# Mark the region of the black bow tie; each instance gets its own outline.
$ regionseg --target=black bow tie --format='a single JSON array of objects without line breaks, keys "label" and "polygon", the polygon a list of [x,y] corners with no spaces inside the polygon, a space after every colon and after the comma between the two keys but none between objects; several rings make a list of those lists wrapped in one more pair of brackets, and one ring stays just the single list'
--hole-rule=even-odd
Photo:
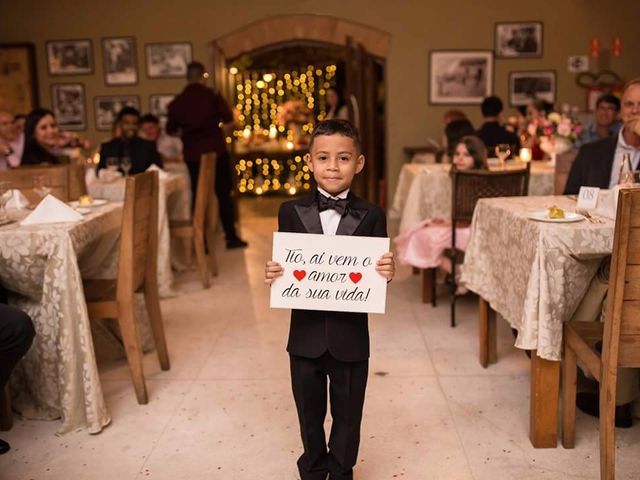
[{"label": "black bow tie", "polygon": [[318,197],[318,207],[320,212],[330,209],[335,209],[342,217],[346,213],[348,205],[348,198],[340,199],[335,199],[327,197],[319,192]]}]

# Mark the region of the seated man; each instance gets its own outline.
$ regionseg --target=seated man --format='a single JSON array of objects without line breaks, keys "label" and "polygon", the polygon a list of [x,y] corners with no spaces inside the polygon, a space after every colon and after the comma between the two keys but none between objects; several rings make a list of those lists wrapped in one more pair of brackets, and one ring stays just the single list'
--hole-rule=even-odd
[{"label": "seated man", "polygon": [[182,157],[182,143],[179,138],[167,135],[164,131],[157,116],[149,113],[142,116],[140,123],[140,136],[147,140],[155,143],[158,151],[166,162],[174,162],[181,161]]},{"label": "seated man", "polygon": [[0,171],[5,170],[12,167],[16,167],[20,165],[24,143],[24,138],[23,134],[18,132],[13,115],[9,112],[0,110]]},{"label": "seated man", "polygon": [[507,144],[511,146],[511,155],[518,155],[520,148],[520,142],[518,136],[514,133],[506,129],[500,122],[500,115],[503,109],[503,103],[499,97],[495,96],[491,96],[484,99],[481,105],[482,114],[484,118],[484,122],[476,134],[484,143],[490,156],[495,156],[495,147],[499,144]]},{"label": "seated man", "polygon": [[621,127],[621,123],[618,119],[618,115],[620,111],[620,100],[616,96],[609,94],[603,94],[596,100],[595,121],[587,126],[576,142],[576,147],[602,139],[617,135]]},{"label": "seated man", "polygon": [[125,157],[129,157],[131,163],[130,174],[135,174],[143,172],[154,163],[159,167],[163,166],[162,159],[156,148],[154,143],[143,139],[138,136],[138,127],[140,118],[140,114],[138,110],[132,107],[124,107],[118,114],[116,120],[121,132],[121,136],[102,144],[100,148],[100,160],[97,169],[99,170],[106,167],[108,158],[116,158],[120,161]]},{"label": "seated man", "polygon": [[[23,312],[15,308],[6,305],[5,292],[0,285],[0,396],[4,394],[4,389],[11,372],[21,357],[27,352],[30,347],[35,334],[33,324],[29,316]],[[9,451],[10,447],[8,443],[0,439],[0,455]]]},{"label": "seated man", "polygon": [[586,144],[581,147],[571,168],[565,188],[564,194],[578,194],[581,186],[599,187],[605,189],[611,188],[618,184],[621,164],[624,154],[630,154],[632,169],[637,171],[640,161],[640,77],[628,82],[625,86],[622,98],[620,115],[623,126],[617,135]]}]

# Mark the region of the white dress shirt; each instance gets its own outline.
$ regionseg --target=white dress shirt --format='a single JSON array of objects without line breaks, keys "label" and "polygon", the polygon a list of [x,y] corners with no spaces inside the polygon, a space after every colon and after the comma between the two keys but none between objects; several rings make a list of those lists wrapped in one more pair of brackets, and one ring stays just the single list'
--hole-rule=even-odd
[{"label": "white dress shirt", "polygon": [[[341,219],[343,217],[334,209],[328,209],[319,213],[323,232],[326,235],[335,235]],[[322,188],[318,187],[318,192],[328,198],[337,199],[346,199],[350,190],[348,189],[335,196],[331,195]]]},{"label": "white dress shirt", "polygon": [[624,128],[621,128],[618,134],[618,140],[614,156],[614,161],[613,161],[609,188],[616,186],[619,182],[620,169],[624,154],[627,153],[630,155],[631,163],[631,167],[634,171],[639,169],[640,165],[640,148],[638,148],[628,145],[624,139],[623,134]]}]

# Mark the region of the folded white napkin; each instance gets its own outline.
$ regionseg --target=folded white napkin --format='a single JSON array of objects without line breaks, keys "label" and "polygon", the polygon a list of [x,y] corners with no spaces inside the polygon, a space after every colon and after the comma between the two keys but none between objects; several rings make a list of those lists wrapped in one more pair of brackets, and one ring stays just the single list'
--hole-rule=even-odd
[{"label": "folded white napkin", "polygon": [[55,223],[70,222],[76,222],[82,219],[82,215],[74,210],[63,202],[51,195],[47,195],[27,217],[21,221],[21,225],[31,225]]},{"label": "folded white napkin", "polygon": [[596,209],[592,212],[596,215],[614,220],[616,219],[617,205],[618,194],[620,189],[618,185],[611,189],[601,189],[599,193]]},{"label": "folded white napkin", "polygon": [[104,168],[98,171],[98,177],[101,181],[106,182],[112,182],[119,179],[123,177],[122,172],[115,170],[115,171]]},{"label": "folded white napkin", "polygon": [[163,169],[159,168],[156,164],[153,164],[148,167],[146,171],[158,171],[158,178],[160,179],[164,179],[168,177],[168,175]]},{"label": "folded white napkin", "polygon": [[16,189],[11,189],[11,195],[6,205],[6,208],[11,209],[23,209],[29,206],[30,202],[26,197],[21,191]]}]

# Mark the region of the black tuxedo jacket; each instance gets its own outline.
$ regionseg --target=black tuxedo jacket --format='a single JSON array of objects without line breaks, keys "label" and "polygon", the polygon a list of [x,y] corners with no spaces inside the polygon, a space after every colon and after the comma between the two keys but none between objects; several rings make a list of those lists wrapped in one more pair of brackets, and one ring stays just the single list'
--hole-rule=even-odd
[{"label": "black tuxedo jacket", "polygon": [[[318,358],[328,350],[333,357],[341,361],[350,362],[366,360],[369,356],[368,317],[366,313],[311,311],[310,310],[291,310],[291,322],[287,350],[290,354],[310,358]],[[341,219],[336,234],[377,237],[387,237],[385,213],[381,208],[350,194],[347,213]],[[278,216],[279,232],[323,234],[316,194],[282,203]]]},{"label": "black tuxedo jacket", "polygon": [[136,136],[127,141],[117,138],[102,144],[100,150],[100,159],[97,170],[99,170],[106,167],[106,158],[113,157],[121,158],[125,156],[129,156],[131,160],[131,168],[129,173],[133,175],[146,171],[148,167],[155,163],[159,168],[163,166],[162,159],[156,148],[156,144]]},{"label": "black tuxedo jacket", "polygon": [[578,194],[581,186],[596,187],[608,190],[618,138],[618,134],[601,140],[586,144],[581,147],[571,168],[564,191],[564,195],[573,194]]}]

